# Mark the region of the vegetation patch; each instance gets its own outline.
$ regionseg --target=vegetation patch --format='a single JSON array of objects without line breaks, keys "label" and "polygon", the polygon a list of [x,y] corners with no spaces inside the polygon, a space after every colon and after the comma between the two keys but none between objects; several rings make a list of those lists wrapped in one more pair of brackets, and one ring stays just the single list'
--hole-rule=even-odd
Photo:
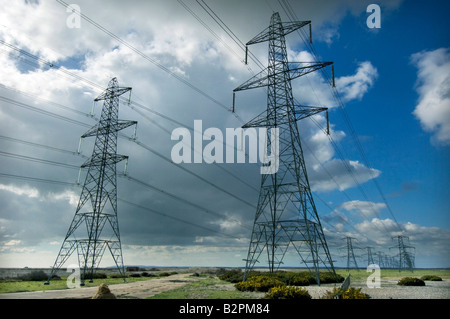
[{"label": "vegetation patch", "polygon": [[242,281],[243,277],[243,272],[239,269],[227,270],[223,268],[222,268],[217,271],[217,275],[219,279],[232,283],[236,283]]},{"label": "vegetation patch", "polygon": [[270,276],[260,275],[256,276],[249,277],[246,281],[236,283],[235,286],[237,290],[242,291],[249,291],[268,292],[270,288],[282,286],[285,286],[285,283],[277,279]]},{"label": "vegetation patch", "polygon": [[266,299],[294,299],[298,300],[301,299],[305,300],[312,299],[311,295],[308,292],[305,288],[298,288],[291,286],[277,286],[279,287],[274,287],[270,289],[266,295],[263,297]]},{"label": "vegetation patch", "polygon": [[[316,278],[310,272],[304,271],[299,272],[287,271],[278,271],[273,273],[253,271],[249,273],[247,281],[251,279],[258,276],[267,278],[271,278],[282,282],[285,286],[308,286],[312,284],[316,284]],[[238,283],[242,282],[243,278],[243,274],[241,270],[237,269],[238,270],[218,270],[218,277],[223,280],[233,283]],[[338,274],[334,274],[329,272],[319,272],[319,276],[321,284],[330,283],[339,283],[344,281],[344,277]],[[245,285],[241,284],[237,287],[245,287]]]},{"label": "vegetation patch", "polygon": [[404,277],[397,283],[398,285],[407,286],[425,286],[425,282],[421,279],[413,277]]},{"label": "vegetation patch", "polygon": [[20,277],[19,276],[19,280],[26,281],[46,281],[48,278],[48,273],[47,275],[44,271],[40,270],[41,271],[33,271]]},{"label": "vegetation patch", "polygon": [[424,281],[442,281],[442,278],[438,276],[434,275],[425,275],[420,278],[420,279]]},{"label": "vegetation patch", "polygon": [[346,290],[341,289],[334,287],[333,291],[329,291],[320,299],[370,299],[371,297],[367,294],[361,292],[361,288],[350,288]]}]

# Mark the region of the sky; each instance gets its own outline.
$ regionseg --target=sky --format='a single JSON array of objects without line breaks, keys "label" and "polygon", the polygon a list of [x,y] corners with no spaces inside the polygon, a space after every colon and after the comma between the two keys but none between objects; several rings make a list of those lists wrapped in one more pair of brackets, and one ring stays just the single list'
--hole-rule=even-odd
[{"label": "sky", "polygon": [[[176,128],[185,128],[193,134],[194,120],[201,120],[203,129],[216,128],[225,134],[227,128],[238,128],[266,109],[265,89],[237,92],[235,99],[235,113],[231,112],[234,89],[267,66],[267,42],[249,46],[248,65],[244,63],[246,43],[269,25],[271,15],[278,11],[284,23],[294,19],[312,21],[312,46],[308,45],[309,28],[286,35],[289,62],[333,61],[336,89],[330,87],[331,69],[327,68],[292,81],[294,98],[302,104],[329,108],[330,137],[325,134],[326,120],[322,113],[298,122],[311,188],[330,251],[336,266],[345,266],[345,237],[353,237],[358,263],[365,266],[365,246],[391,256],[397,254],[395,236],[408,236],[407,245],[415,247],[415,267],[450,267],[449,173],[450,145],[450,23],[446,15],[450,8],[447,0],[430,2],[408,0],[380,1],[207,0],[203,1],[77,1],[71,3],[84,17],[66,8],[63,1],[0,1],[0,121],[0,267],[49,267],[53,265],[76,209],[81,190],[77,182],[80,167],[92,153],[94,138],[84,139],[77,154],[80,136],[96,123],[103,105],[92,101],[103,92],[111,78],[116,77],[121,86],[132,87],[131,104],[120,103],[119,119],[138,120],[136,140],[119,138],[118,153],[128,155],[127,177],[118,177],[118,214],[124,261],[127,265],[241,267],[245,265],[261,180],[260,163],[173,163],[170,152],[178,141],[170,138]],[[369,28],[367,6],[372,3],[380,6],[380,28]],[[299,266],[296,254],[288,253],[285,258],[285,266]],[[102,264],[110,267],[114,262],[105,254]],[[130,138],[134,133],[132,127],[121,132]],[[117,172],[125,170],[122,162],[117,164]]]}]

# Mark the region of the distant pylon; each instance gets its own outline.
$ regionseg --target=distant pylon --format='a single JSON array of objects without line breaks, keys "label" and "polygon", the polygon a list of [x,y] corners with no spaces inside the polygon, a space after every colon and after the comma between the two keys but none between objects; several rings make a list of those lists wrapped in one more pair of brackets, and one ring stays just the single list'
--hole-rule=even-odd
[{"label": "distant pylon", "polygon": [[[94,273],[98,267],[103,256],[104,251],[108,248],[121,276],[125,279],[125,274],[117,213],[117,185],[116,164],[129,156],[117,155],[117,143],[118,131],[138,123],[134,121],[124,121],[118,119],[119,105],[119,96],[127,92],[132,92],[130,87],[119,87],[117,79],[113,78],[109,83],[107,89],[93,101],[104,101],[101,116],[99,122],[84,134],[81,138],[95,136],[96,138],[92,155],[81,167],[88,169],[74,217],[62,245],[46,284],[48,284],[55,272],[59,270],[76,249],[81,276],[81,285],[84,285],[84,281],[88,278],[92,281]],[[89,200],[91,208],[86,210],[81,210]]]},{"label": "distant pylon", "polygon": [[367,250],[367,265],[375,264],[374,263],[374,261],[372,249],[374,247],[365,247]]},{"label": "distant pylon", "polygon": [[[266,250],[269,269],[271,273],[279,268],[289,247],[294,247],[300,258],[299,262],[307,267],[315,275],[317,283],[320,284],[319,267],[323,267],[335,274],[334,267],[312,195],[305,165],[297,121],[327,110],[325,107],[304,106],[295,104],[292,93],[291,80],[333,64],[329,62],[288,62],[285,39],[286,35],[310,23],[310,21],[292,22],[282,23],[278,13],[274,13],[271,18],[270,26],[247,43],[249,45],[269,41],[268,67],[232,91],[234,103],[235,92],[267,86],[267,110],[243,126],[243,128],[258,127],[279,128],[279,143],[273,149],[279,148],[279,156],[272,165],[278,168],[276,173],[262,174],[259,198],[247,257],[244,281],[264,250]],[[272,149],[272,143],[277,143],[276,138],[267,136],[267,149]]]},{"label": "distant pylon", "polygon": [[398,268],[399,272],[404,269],[411,271],[415,268],[415,257],[414,250],[415,252],[415,247],[405,244],[405,240],[409,241],[409,237],[402,235],[398,235],[400,236],[393,236],[392,239],[397,239],[397,246],[391,247],[390,248],[390,249],[397,248],[398,250],[398,256],[397,254],[398,262]]},{"label": "distant pylon", "polygon": [[352,241],[352,239],[356,239],[357,238],[350,237],[346,237],[342,239],[345,239],[346,241],[346,246],[342,247],[345,248],[347,252],[346,256],[347,260],[347,270],[348,272],[351,268],[352,263],[359,272],[359,269],[354,252],[354,248],[359,249],[359,247],[354,247]]}]

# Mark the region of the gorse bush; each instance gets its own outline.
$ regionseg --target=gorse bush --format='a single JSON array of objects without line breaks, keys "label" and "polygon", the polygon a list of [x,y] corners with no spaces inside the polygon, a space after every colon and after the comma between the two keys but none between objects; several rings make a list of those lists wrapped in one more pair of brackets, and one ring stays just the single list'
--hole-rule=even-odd
[{"label": "gorse bush", "polygon": [[223,269],[219,269],[217,272],[217,273],[219,279],[233,283],[236,283],[242,281],[243,277],[243,274],[241,270],[240,269],[228,270]]},{"label": "gorse bush", "polygon": [[362,292],[361,293],[361,288],[350,288],[346,290],[341,289],[334,287],[335,288],[331,291],[327,291],[327,293],[320,299],[370,299],[369,295]]},{"label": "gorse bush", "polygon": [[398,285],[409,286],[425,286],[425,282],[421,279],[413,277],[404,277],[397,283]]},{"label": "gorse bush", "polygon": [[268,293],[263,297],[266,299],[309,299],[313,298],[311,296],[305,288],[298,288],[291,286],[278,286],[270,289]]},{"label": "gorse bush", "polygon": [[330,272],[319,272],[319,275],[321,284],[330,283],[340,283],[344,281],[345,279],[344,277],[338,274],[334,274]]},{"label": "gorse bush", "polygon": [[260,275],[258,276],[249,277],[246,281],[236,283],[235,286],[239,291],[252,291],[265,292],[269,291],[269,289],[274,287],[285,286],[283,282],[275,278],[268,276]]},{"label": "gorse bush", "polygon": [[442,278],[438,276],[434,275],[425,275],[420,278],[420,279],[424,281],[442,281]]},{"label": "gorse bush", "polygon": [[[307,286],[311,284],[316,284],[316,278],[310,273],[305,271],[299,272],[292,272],[278,271],[273,273],[252,271],[248,274],[248,278],[258,276],[263,276],[267,277],[274,278],[282,282],[288,286]],[[219,279],[227,281],[233,283],[237,283],[243,280],[243,274],[240,269],[234,270],[226,270],[222,269],[217,272]],[[320,283],[339,283],[344,281],[344,277],[339,275],[328,272],[319,272]]]}]

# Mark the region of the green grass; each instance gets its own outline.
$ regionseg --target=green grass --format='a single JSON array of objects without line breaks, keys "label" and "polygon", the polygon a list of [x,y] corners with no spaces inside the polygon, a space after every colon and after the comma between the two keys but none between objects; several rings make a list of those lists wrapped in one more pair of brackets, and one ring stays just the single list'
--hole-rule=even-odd
[{"label": "green grass", "polygon": [[244,292],[239,291],[234,288],[234,284],[221,280],[215,276],[208,276],[199,281],[188,284],[182,287],[161,293],[149,298],[150,299],[244,299],[259,298],[263,297],[264,293]]},{"label": "green grass", "polygon": [[[64,289],[68,289],[66,281],[64,277],[60,280],[52,280],[49,285],[44,285],[44,281],[18,281],[4,280],[0,281],[0,293],[28,292],[35,291],[58,290]],[[85,282],[85,287],[98,287],[102,283],[109,285],[123,283],[123,278],[107,278],[105,279],[94,279],[93,283]],[[150,280],[153,278],[159,278],[157,277],[129,277],[125,280],[128,282],[135,282],[139,281]]]}]

